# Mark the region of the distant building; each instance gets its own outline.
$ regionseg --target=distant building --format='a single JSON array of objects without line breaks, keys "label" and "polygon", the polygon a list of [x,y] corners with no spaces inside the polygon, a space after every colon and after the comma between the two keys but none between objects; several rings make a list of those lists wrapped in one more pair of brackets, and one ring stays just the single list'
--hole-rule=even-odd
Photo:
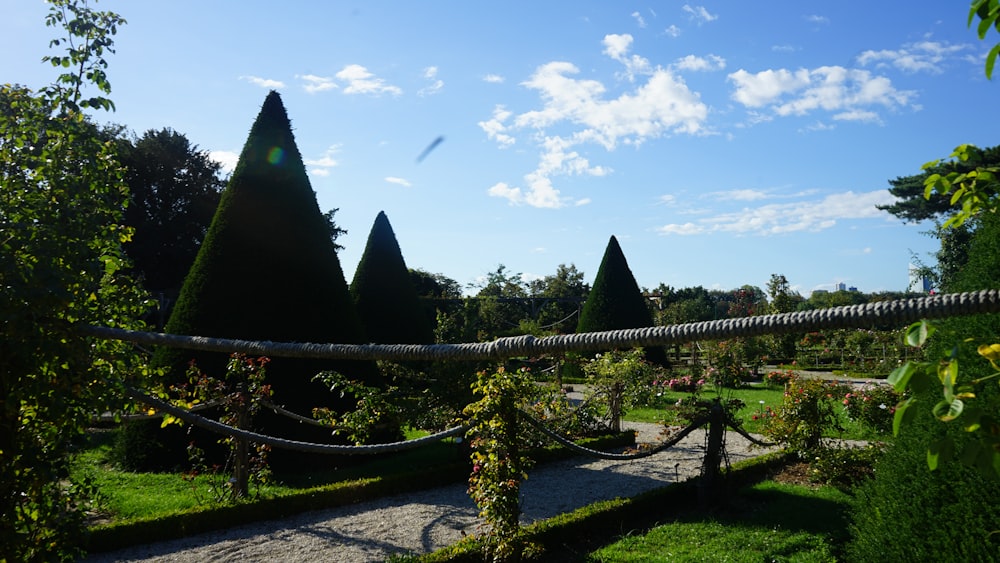
[{"label": "distant building", "polygon": [[839,291],[846,291],[847,287],[845,283],[841,282],[836,284],[836,290]]},{"label": "distant building", "polygon": [[922,269],[913,264],[909,264],[909,278],[908,291],[920,293],[931,293],[933,288],[930,276],[924,275]]}]

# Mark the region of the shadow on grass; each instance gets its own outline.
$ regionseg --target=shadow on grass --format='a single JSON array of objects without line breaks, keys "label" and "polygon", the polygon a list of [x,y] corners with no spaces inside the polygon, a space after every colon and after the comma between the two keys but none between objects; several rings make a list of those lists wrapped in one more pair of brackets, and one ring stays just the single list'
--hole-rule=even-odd
[{"label": "shadow on grass", "polygon": [[[843,546],[849,538],[848,527],[849,495],[832,487],[818,489],[776,484],[772,480],[742,489],[722,506],[707,510],[698,508],[667,510],[668,514],[649,513],[647,524],[619,530],[615,538],[583,538],[577,545],[566,544],[546,550],[545,561],[568,562],[690,560],[705,560],[706,553],[729,553],[730,561],[775,560],[810,553],[806,560],[818,552],[826,552],[839,560],[843,555]],[[620,541],[619,552],[641,554],[636,556],[602,555],[595,553]],[[686,553],[697,553],[688,559]]]}]

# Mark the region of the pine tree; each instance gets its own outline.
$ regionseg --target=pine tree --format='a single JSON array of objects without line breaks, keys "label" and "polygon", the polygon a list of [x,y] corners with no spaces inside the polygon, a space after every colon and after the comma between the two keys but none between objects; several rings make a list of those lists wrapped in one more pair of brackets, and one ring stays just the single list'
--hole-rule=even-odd
[{"label": "pine tree", "polygon": [[424,312],[406,266],[394,232],[385,213],[380,211],[375,220],[364,251],[350,286],[350,291],[367,337],[372,342],[382,344],[431,344],[434,340],[433,328]]},{"label": "pine tree", "polygon": [[[607,247],[591,290],[583,307],[577,329],[577,333],[649,327],[654,325],[652,314],[632,273],[616,238],[612,236]],[[651,347],[646,350],[646,359],[654,363],[667,366],[666,356],[662,347]]]},{"label": "pine tree", "polygon": [[[327,224],[319,207],[294,140],[288,116],[278,93],[271,91],[265,99],[195,261],[186,278],[165,330],[170,334],[287,342],[361,343],[365,340]],[[375,366],[368,362],[333,361],[273,358],[266,372],[275,402],[308,417],[313,407],[323,406],[340,409],[346,406],[312,377],[322,370],[335,370],[353,378],[372,380]],[[158,351],[157,362],[170,368],[174,379],[182,379],[188,361],[193,358],[201,370],[221,377],[227,355],[173,349]],[[302,435],[303,425],[291,426],[273,421],[265,430]]]}]

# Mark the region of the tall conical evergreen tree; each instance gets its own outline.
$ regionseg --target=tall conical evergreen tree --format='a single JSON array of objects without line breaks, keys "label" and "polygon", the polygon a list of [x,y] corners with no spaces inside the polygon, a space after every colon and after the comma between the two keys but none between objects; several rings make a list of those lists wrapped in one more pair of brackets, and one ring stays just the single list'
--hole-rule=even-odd
[{"label": "tall conical evergreen tree", "polygon": [[382,344],[431,344],[434,340],[433,327],[428,323],[404,260],[394,232],[384,211],[379,211],[368,238],[366,246],[350,286],[350,291],[367,337],[372,342]]},{"label": "tall conical evergreen tree", "polygon": [[[165,329],[167,333],[288,342],[362,343],[363,334],[336,251],[292,134],[290,122],[278,92],[269,92],[254,124],[198,254]],[[315,406],[338,407],[325,386],[311,380],[319,371],[332,369],[353,377],[371,378],[375,367],[369,362],[326,361],[274,358],[268,367],[268,382],[272,385],[274,401],[307,416]],[[161,350],[157,358],[160,364],[174,368],[175,375],[193,356],[201,369],[221,377],[226,355],[176,350]]]},{"label": "tall conical evergreen tree", "polygon": [[[611,236],[591,290],[583,307],[577,329],[577,333],[649,327],[654,325],[652,315],[616,238]],[[645,355],[647,360],[662,365],[667,365],[666,355],[662,347],[651,347],[646,349]]]}]

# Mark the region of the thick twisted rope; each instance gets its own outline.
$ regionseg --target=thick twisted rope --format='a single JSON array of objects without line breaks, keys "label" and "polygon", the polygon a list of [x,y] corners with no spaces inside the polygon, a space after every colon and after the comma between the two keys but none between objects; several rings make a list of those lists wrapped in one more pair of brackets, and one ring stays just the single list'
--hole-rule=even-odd
[{"label": "thick twisted rope", "polygon": [[363,360],[470,360],[505,359],[510,357],[644,346],[663,346],[702,340],[714,340],[770,334],[800,333],[823,329],[856,328],[891,325],[901,326],[920,320],[1000,312],[1000,290],[986,290],[977,292],[950,294],[807,311],[663,326],[554,336],[539,338],[529,335],[502,338],[486,343],[445,344],[425,345],[281,343],[150,333],[94,326],[80,326],[79,331],[84,335],[152,345],[220,352],[239,352],[260,356]]},{"label": "thick twisted rope", "polygon": [[132,387],[126,386],[126,392],[132,398],[156,408],[186,422],[213,432],[275,447],[309,453],[351,455],[370,455],[398,452],[423,446],[451,436],[460,435],[468,430],[468,426],[459,426],[420,438],[399,442],[356,446],[312,443],[274,437],[232,427],[187,411]]},{"label": "thick twisted rope", "polygon": [[634,460],[648,457],[674,446],[690,433],[709,422],[708,417],[700,417],[683,429],[669,440],[662,443],[651,449],[629,454],[620,454],[596,450],[582,446],[560,435],[525,411],[519,411],[521,416],[534,427],[564,447],[582,454],[602,459],[615,460]]},{"label": "thick twisted rope", "polygon": [[346,429],[342,427],[333,426],[312,418],[306,417],[288,410],[267,400],[260,401],[261,405],[278,414],[294,420],[298,422],[332,430]]}]

